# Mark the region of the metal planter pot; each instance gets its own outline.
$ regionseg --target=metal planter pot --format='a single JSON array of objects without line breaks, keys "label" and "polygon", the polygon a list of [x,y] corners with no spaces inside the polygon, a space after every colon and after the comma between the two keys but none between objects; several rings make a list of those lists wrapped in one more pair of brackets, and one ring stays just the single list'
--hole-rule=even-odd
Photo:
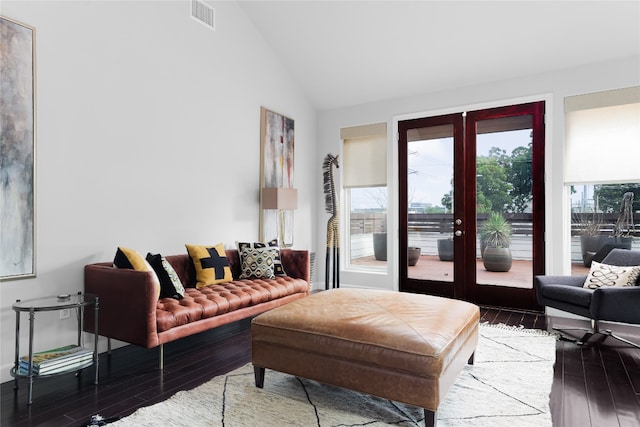
[{"label": "metal planter pot", "polygon": [[487,271],[500,272],[507,272],[511,269],[512,263],[512,255],[509,248],[488,247],[488,245],[485,249],[483,259],[484,266]]}]

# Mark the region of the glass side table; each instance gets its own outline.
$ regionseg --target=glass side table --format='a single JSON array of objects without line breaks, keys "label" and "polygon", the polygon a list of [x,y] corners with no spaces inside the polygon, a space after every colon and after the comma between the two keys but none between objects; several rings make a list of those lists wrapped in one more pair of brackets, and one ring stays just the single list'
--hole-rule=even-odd
[{"label": "glass side table", "polygon": [[[28,378],[28,405],[32,405],[32,391],[34,378],[51,376],[74,372],[78,373],[82,370],[91,366],[95,366],[95,373],[94,384],[98,384],[99,373],[98,358],[98,325],[99,297],[79,292],[77,294],[65,295],[25,300],[16,300],[12,307],[16,314],[15,353],[15,362],[10,374],[14,377],[14,388],[18,389],[18,378]],[[33,349],[35,314],[39,312],[72,309],[76,312],[78,327],[77,341],[79,346],[83,346],[82,332],[84,317],[84,309],[88,306],[94,306],[95,323],[94,346],[92,359],[83,364],[53,373],[40,375],[35,373],[33,367]],[[23,312],[29,312],[29,367],[27,373],[22,373],[19,368],[20,360],[20,317]]]}]

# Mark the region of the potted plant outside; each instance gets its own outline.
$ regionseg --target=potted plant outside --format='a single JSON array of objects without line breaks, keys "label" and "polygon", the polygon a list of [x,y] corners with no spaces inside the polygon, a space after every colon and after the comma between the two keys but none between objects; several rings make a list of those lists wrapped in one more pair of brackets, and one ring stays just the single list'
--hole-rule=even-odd
[{"label": "potted plant outside", "polygon": [[376,221],[374,218],[374,228],[373,237],[374,255],[375,259],[381,261],[387,261],[387,243],[386,220],[386,213],[381,219],[381,221]]},{"label": "potted plant outside", "polygon": [[408,266],[415,266],[417,263],[421,255],[421,248],[419,247],[413,247],[409,246],[407,251],[408,261]]},{"label": "potted plant outside", "polygon": [[376,260],[387,261],[387,232],[374,232],[373,236],[374,256]]},{"label": "potted plant outside", "polygon": [[[602,231],[603,222],[600,214],[593,212],[589,212],[577,213],[573,215],[573,220],[577,227],[580,237],[581,251],[584,267],[590,267],[594,258],[599,252],[607,247],[606,253],[613,248],[620,248],[631,249],[632,241],[628,226],[626,236],[623,227],[618,225],[622,223],[621,218],[625,215],[624,208],[625,201],[623,200],[621,210],[612,235],[603,234]],[[603,252],[600,257],[601,259],[607,254]]]},{"label": "potted plant outside", "polygon": [[600,233],[602,225],[602,221],[599,215],[594,212],[584,212],[574,214],[573,218],[578,227],[578,231],[580,238],[581,251],[584,267],[590,267],[593,257],[606,243],[608,236],[602,235]]},{"label": "potted plant outside", "polygon": [[453,239],[450,235],[447,239],[437,239],[437,246],[439,259],[442,261],[454,261],[454,253],[453,251],[454,247],[454,243]]},{"label": "potted plant outside", "polygon": [[512,234],[512,227],[504,218],[500,213],[492,213],[483,225],[480,231],[480,238],[486,245],[483,255],[483,260],[484,266],[487,271],[502,272],[506,272],[510,270],[512,265],[512,256],[509,247]]}]

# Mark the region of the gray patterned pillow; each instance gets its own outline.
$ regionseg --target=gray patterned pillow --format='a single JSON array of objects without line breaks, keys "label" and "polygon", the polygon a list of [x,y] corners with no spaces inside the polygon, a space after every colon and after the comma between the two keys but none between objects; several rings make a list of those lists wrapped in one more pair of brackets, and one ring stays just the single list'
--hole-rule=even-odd
[{"label": "gray patterned pillow", "polygon": [[275,260],[278,252],[277,249],[271,248],[243,248],[240,253],[241,263],[241,270],[240,279],[256,278],[271,279],[275,278],[274,270]]},{"label": "gray patterned pillow", "polygon": [[277,276],[285,276],[286,273],[281,262],[278,239],[273,239],[267,242],[236,242],[240,255],[240,259],[242,262],[242,250],[246,248],[255,249],[264,248],[268,248],[276,250],[276,257],[274,263],[274,274]]}]

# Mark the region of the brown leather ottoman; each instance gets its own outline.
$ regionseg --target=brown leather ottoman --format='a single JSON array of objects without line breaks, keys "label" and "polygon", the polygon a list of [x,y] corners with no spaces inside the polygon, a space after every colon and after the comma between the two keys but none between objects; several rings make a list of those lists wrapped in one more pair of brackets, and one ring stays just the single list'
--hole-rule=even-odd
[{"label": "brown leather ottoman", "polygon": [[252,322],[252,355],[257,387],[263,387],[266,368],[424,408],[426,426],[435,426],[437,408],[466,363],[473,363],[473,355],[478,342],[479,307],[466,302],[433,296],[376,290],[332,289],[297,300],[257,316]]}]

